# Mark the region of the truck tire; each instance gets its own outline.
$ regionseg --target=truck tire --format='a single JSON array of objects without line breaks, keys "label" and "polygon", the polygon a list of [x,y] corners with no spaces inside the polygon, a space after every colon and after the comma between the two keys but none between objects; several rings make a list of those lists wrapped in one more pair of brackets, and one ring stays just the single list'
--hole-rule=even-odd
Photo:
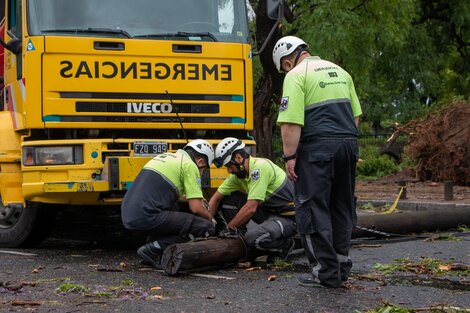
[{"label": "truck tire", "polygon": [[58,211],[54,208],[45,208],[43,203],[27,202],[25,207],[20,205],[5,207],[0,197],[0,247],[32,247],[42,242],[47,236],[53,225]]}]

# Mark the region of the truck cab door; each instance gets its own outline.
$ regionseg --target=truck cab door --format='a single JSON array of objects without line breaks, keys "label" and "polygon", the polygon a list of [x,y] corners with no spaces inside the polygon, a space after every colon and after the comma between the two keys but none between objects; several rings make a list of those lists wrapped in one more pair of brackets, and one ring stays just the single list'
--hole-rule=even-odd
[{"label": "truck cab door", "polygon": [[[6,26],[5,41],[7,42],[14,38],[8,34],[13,35],[21,40],[22,38],[22,26],[23,22],[22,11],[22,0],[7,0],[6,22]],[[5,85],[21,79],[22,77],[22,54],[20,53],[16,55],[10,51],[5,49]]]}]

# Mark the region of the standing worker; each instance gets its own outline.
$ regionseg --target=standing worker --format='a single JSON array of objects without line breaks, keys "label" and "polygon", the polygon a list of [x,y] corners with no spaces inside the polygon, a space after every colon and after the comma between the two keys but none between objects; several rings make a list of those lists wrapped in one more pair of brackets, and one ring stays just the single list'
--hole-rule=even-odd
[{"label": "standing worker", "polygon": [[241,191],[247,194],[247,200],[227,226],[230,231],[245,225],[251,219],[258,225],[249,227],[244,236],[245,241],[248,247],[248,257],[254,257],[265,254],[269,257],[286,259],[289,253],[294,247],[295,243],[292,237],[295,233],[294,187],[292,182],[288,180],[284,171],[268,159],[251,157],[244,149],[245,145],[240,139],[229,137],[221,141],[216,148],[214,164],[218,167],[225,166],[230,174],[219,187],[209,201],[209,210],[214,217],[223,198],[235,191]]},{"label": "standing worker", "polygon": [[[144,232],[147,236],[147,243],[137,250],[137,254],[146,262],[151,264],[156,268],[161,269],[161,256],[166,247],[173,244],[189,241],[191,235],[195,237],[205,237],[214,235],[215,231],[211,216],[208,211],[208,207],[204,202],[201,187],[201,177],[203,170],[210,166],[214,158],[214,152],[212,147],[206,140],[198,139],[190,142],[182,149],[178,150],[174,153],[165,153],[156,156],[145,165],[124,197],[121,210],[121,215],[124,226],[129,229]],[[182,212],[178,210],[177,202],[183,195],[188,201],[190,213]]]},{"label": "standing worker", "polygon": [[287,36],[280,39],[275,45],[273,51],[273,61],[278,71],[287,73],[284,80],[282,97],[277,122],[280,126],[283,144],[283,155],[287,176],[295,182],[297,227],[312,270],[312,274],[299,276],[299,284],[314,287],[340,287],[342,282],[347,280],[352,264],[349,254],[352,229],[356,222],[355,202],[354,198],[356,161],[358,160],[357,126],[362,112],[351,76],[338,65],[311,55],[307,50],[309,46],[302,40],[293,36]]}]

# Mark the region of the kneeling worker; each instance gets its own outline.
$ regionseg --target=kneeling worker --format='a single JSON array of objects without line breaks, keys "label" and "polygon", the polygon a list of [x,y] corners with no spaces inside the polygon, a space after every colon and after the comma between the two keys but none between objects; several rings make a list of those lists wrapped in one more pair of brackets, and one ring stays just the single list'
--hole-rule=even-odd
[{"label": "kneeling worker", "polygon": [[232,137],[224,138],[217,146],[214,163],[218,167],[225,166],[230,174],[224,181],[211,198],[209,202],[209,210],[212,216],[215,215],[222,199],[235,191],[241,191],[247,194],[247,201],[228,224],[228,229],[235,229],[244,225],[251,219],[258,225],[249,227],[244,237],[249,249],[248,254],[250,258],[265,254],[286,259],[288,254],[294,247],[294,241],[292,237],[296,232],[294,202],[294,187],[292,182],[288,180],[284,171],[268,159],[251,157],[244,149],[245,145],[242,141]]},{"label": "kneeling worker", "polygon": [[[214,152],[212,147],[206,140],[198,139],[190,142],[182,149],[178,150],[174,153],[166,153],[158,155],[148,162],[143,168],[124,197],[121,210],[121,215],[124,226],[131,230],[143,231],[147,236],[147,243],[137,250],[137,254],[146,262],[151,264],[156,268],[161,268],[161,257],[164,250],[167,246],[177,243],[185,242],[190,240],[190,234],[195,237],[205,237],[214,235],[215,231],[211,216],[204,202],[201,187],[201,177],[203,170],[210,166],[214,158]],[[188,201],[190,213],[178,211],[177,201],[184,195]]]}]

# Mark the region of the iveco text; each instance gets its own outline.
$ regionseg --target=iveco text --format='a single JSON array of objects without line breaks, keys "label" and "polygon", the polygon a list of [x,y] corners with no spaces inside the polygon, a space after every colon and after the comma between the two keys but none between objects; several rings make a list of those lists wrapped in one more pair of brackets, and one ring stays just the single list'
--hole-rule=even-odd
[{"label": "iveco text", "polygon": [[172,107],[170,103],[159,103],[137,102],[128,102],[127,105],[127,112],[130,113],[171,113],[172,111]]}]

